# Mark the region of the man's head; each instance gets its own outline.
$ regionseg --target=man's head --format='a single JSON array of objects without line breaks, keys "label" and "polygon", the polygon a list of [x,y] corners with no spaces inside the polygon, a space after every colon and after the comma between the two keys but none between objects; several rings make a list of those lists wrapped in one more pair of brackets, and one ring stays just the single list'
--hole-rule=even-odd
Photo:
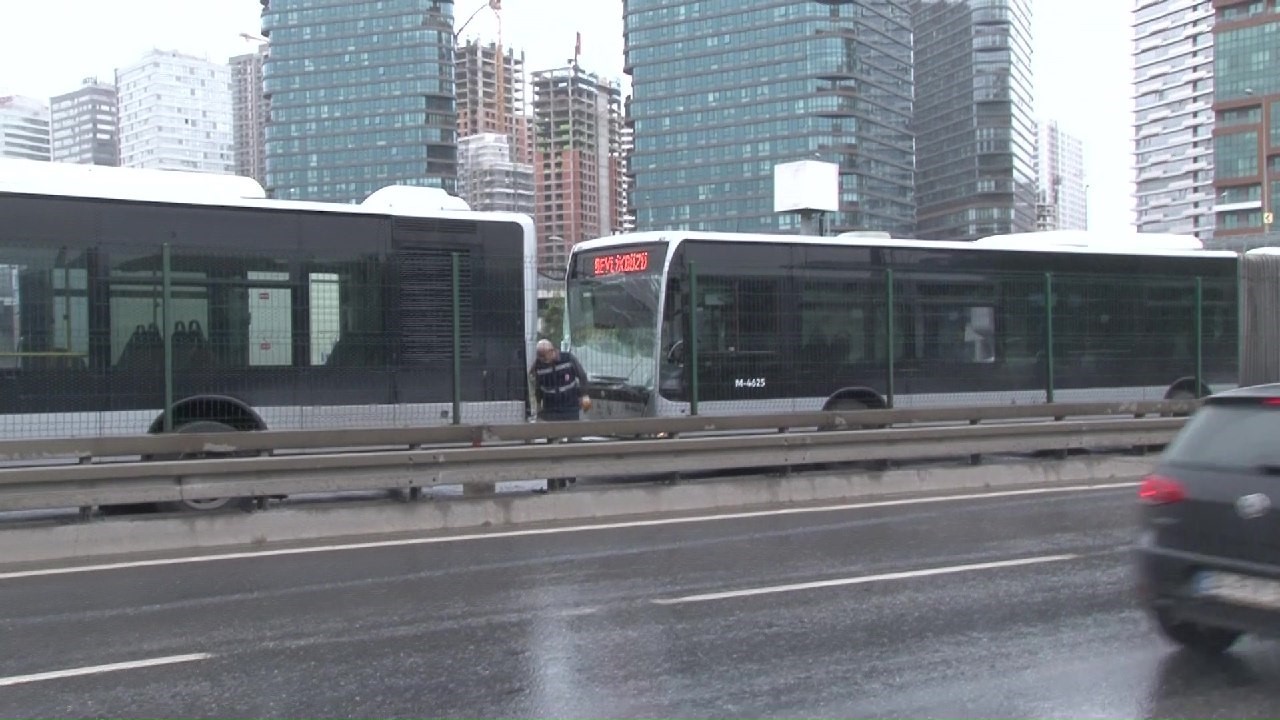
[{"label": "man's head", "polygon": [[556,361],[559,355],[558,350],[553,343],[546,339],[542,339],[538,341],[536,348],[537,359],[545,363],[551,363]]}]

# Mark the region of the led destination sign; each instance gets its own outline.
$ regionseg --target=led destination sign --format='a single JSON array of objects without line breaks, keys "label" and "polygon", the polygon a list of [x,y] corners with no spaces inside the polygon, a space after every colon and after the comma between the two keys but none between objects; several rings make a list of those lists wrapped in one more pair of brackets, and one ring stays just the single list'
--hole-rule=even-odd
[{"label": "led destination sign", "polygon": [[603,255],[595,257],[592,261],[593,276],[603,276],[621,274],[641,273],[650,270],[650,252],[646,250]]}]

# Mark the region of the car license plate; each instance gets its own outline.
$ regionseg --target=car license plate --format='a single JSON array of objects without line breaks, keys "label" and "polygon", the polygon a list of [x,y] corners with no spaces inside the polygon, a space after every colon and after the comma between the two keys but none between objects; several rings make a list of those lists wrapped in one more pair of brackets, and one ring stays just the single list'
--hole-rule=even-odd
[{"label": "car license plate", "polygon": [[1280,582],[1273,580],[1217,571],[1204,571],[1197,576],[1196,591],[1198,595],[1236,604],[1272,609],[1280,609]]}]

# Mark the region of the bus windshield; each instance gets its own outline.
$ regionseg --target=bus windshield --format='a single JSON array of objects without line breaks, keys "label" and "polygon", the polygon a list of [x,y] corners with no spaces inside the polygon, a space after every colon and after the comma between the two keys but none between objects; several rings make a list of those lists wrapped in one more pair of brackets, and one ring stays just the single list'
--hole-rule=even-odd
[{"label": "bus windshield", "polygon": [[568,315],[570,319],[569,336],[571,347],[594,382],[617,383],[646,388],[653,387],[657,317],[661,278],[657,273],[610,274],[602,277],[575,277],[570,279],[567,290]]}]

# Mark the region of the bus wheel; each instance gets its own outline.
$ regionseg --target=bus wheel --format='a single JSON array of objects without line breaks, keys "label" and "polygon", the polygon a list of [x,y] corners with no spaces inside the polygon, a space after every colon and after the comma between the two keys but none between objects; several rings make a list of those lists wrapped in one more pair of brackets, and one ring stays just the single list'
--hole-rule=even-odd
[{"label": "bus wheel", "polygon": [[[1185,389],[1178,389],[1167,393],[1165,400],[1176,401],[1184,401],[1195,400],[1196,396],[1192,391]],[[1189,417],[1190,413],[1182,412],[1174,412],[1170,413],[1163,413],[1167,417]]]},{"label": "bus wheel", "polygon": [[[829,402],[825,410],[835,412],[855,412],[864,411],[872,409],[866,402],[853,398],[840,398]],[[843,429],[852,430],[866,430],[883,429],[885,426],[881,424],[870,424],[866,425],[851,425]]]},{"label": "bus wheel", "polygon": [[[853,398],[840,398],[830,402],[825,410],[836,412],[858,412],[872,409],[863,401]],[[862,465],[873,471],[882,472],[891,469],[891,463],[886,460],[874,460],[863,463],[855,463],[855,465]],[[850,425],[844,429],[848,430],[867,430],[884,429],[885,425],[868,424],[870,425]]]},{"label": "bus wheel", "polygon": [[[210,499],[186,499],[173,502],[157,503],[160,512],[209,512],[232,507],[245,510],[252,509],[253,498],[212,498]],[[183,433],[219,433],[236,432],[235,428],[220,422],[212,421],[195,421],[178,427],[174,432]],[[152,459],[174,460],[205,459],[251,455],[255,453],[232,453],[201,452],[197,453],[182,453],[175,456],[153,457]]]}]

